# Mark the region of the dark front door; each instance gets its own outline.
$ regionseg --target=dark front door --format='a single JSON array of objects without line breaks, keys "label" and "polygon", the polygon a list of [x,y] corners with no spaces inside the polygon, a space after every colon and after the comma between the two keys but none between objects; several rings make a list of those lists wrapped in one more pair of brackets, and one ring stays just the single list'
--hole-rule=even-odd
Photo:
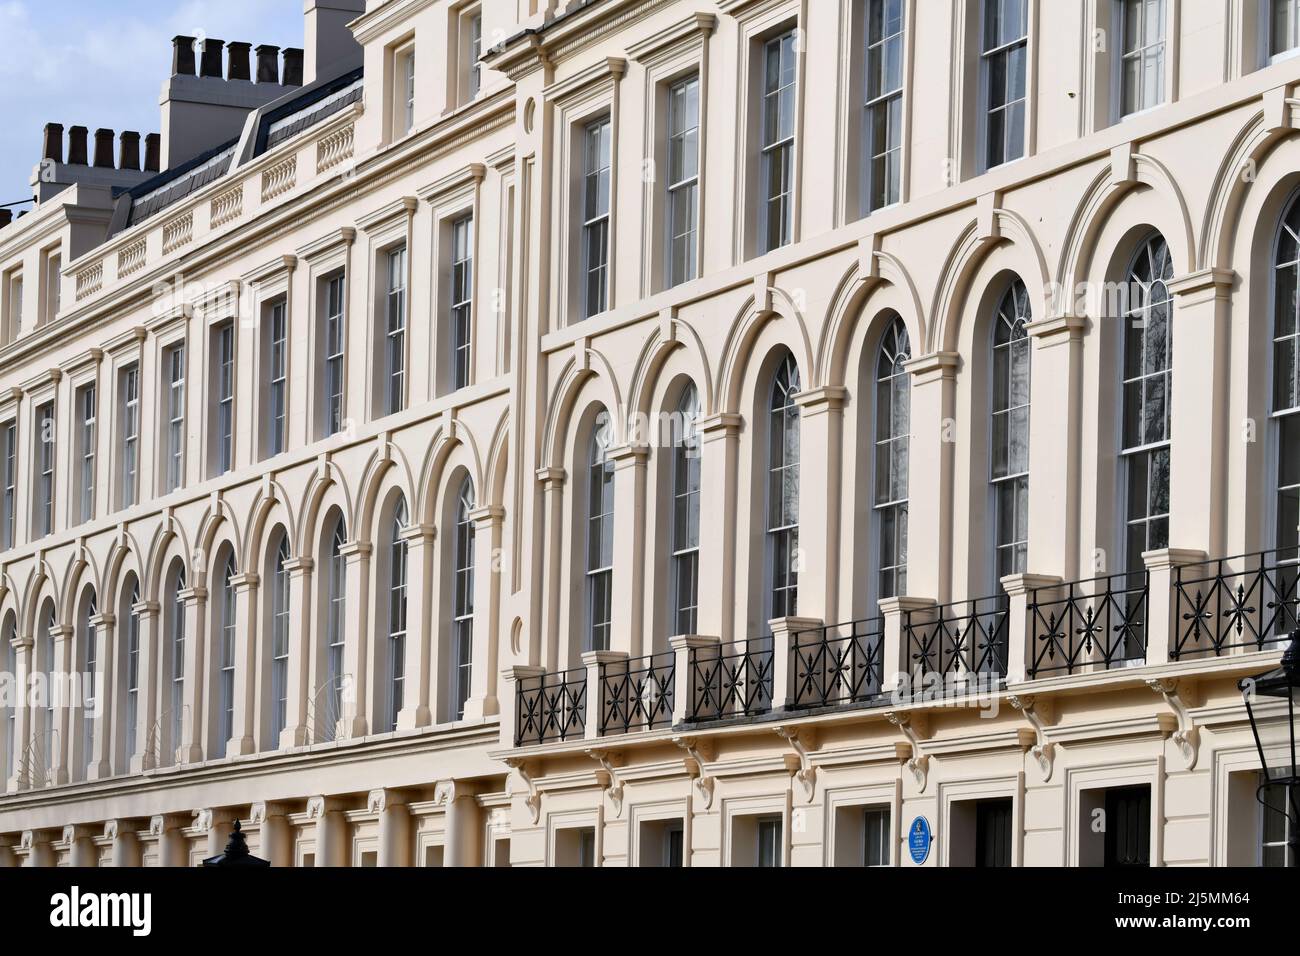
[{"label": "dark front door", "polygon": [[1012,851],[1012,799],[997,799],[980,801],[976,805],[976,866],[981,868],[1010,867]]},{"label": "dark front door", "polygon": [[1148,867],[1150,863],[1150,788],[1146,786],[1110,789],[1106,794],[1105,819],[1105,865],[1109,867]]}]

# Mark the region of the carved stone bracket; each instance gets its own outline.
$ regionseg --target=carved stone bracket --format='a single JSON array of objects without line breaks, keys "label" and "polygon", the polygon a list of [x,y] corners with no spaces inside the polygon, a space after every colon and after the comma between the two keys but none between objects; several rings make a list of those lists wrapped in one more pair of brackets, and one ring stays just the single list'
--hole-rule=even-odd
[{"label": "carved stone bracket", "polygon": [[904,765],[912,775],[921,793],[925,791],[928,781],[929,755],[921,753],[921,741],[916,729],[917,725],[910,713],[891,712],[884,715],[888,721],[898,727],[910,746],[910,755],[903,759]]},{"label": "carved stone bracket", "polygon": [[794,756],[798,763],[791,766],[793,776],[802,786],[806,803],[811,803],[814,799],[816,780],[816,768],[811,765],[809,752],[805,740],[810,740],[810,732],[806,729],[777,726],[773,728],[776,734],[787,741],[795,752]]},{"label": "carved stone bracket", "polygon": [[598,763],[602,769],[597,774],[598,779],[610,799],[614,812],[615,819],[621,815],[625,791],[622,783],[616,775],[613,756],[610,752],[598,749],[586,749],[585,754]]},{"label": "carved stone bracket", "polygon": [[530,811],[531,822],[535,825],[539,822],[541,807],[541,795],[536,783],[528,771],[526,762],[516,758],[507,758],[504,763],[511,768],[525,785],[528,791],[528,795],[525,799],[525,804]]},{"label": "carved stone bracket", "polygon": [[705,811],[711,809],[714,798],[716,780],[707,774],[705,760],[701,753],[703,742],[695,739],[683,737],[675,737],[672,742],[686,752],[685,766],[688,774],[692,779],[696,790],[704,804]]},{"label": "carved stone bracket", "polygon": [[1014,709],[1021,711],[1033,729],[1035,741],[1029,748],[1029,752],[1038,764],[1044,782],[1050,781],[1054,768],[1055,744],[1047,741],[1043,717],[1032,696],[1011,695],[1008,699]]},{"label": "carved stone bracket", "polygon": [[1189,702],[1181,692],[1177,680],[1152,678],[1144,681],[1153,692],[1160,694],[1177,719],[1177,727],[1170,736],[1184,758],[1186,769],[1194,769],[1198,759],[1199,749],[1199,727],[1194,723],[1188,710]]}]

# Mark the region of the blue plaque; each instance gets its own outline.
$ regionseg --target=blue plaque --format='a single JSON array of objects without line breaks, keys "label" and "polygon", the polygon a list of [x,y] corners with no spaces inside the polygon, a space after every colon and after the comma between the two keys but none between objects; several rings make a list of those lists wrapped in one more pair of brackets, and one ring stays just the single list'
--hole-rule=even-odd
[{"label": "blue plaque", "polygon": [[914,864],[923,865],[928,858],[933,841],[933,837],[928,820],[923,816],[917,816],[912,822],[909,828],[907,842],[910,855]]}]

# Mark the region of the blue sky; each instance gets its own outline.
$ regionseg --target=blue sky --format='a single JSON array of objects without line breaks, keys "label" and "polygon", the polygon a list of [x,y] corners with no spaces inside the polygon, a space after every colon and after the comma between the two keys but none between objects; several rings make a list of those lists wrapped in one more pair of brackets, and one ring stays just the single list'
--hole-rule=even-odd
[{"label": "blue sky", "polygon": [[160,130],[158,96],[170,69],[172,36],[204,34],[221,39],[301,47],[303,38],[303,0],[4,0],[0,0],[0,107],[6,134],[0,138],[0,204],[30,198],[29,176],[40,158],[42,131],[46,122],[119,130],[133,129],[145,134]]}]

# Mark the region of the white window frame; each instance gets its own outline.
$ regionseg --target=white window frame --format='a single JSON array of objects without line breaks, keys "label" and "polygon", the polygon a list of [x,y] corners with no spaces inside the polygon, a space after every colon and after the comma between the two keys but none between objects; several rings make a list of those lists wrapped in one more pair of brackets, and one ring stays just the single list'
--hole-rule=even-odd
[{"label": "white window frame", "polygon": [[[605,114],[585,123],[580,133],[582,165],[580,182],[581,200],[578,208],[581,223],[580,236],[580,320],[587,320],[607,311],[611,305],[611,289],[610,284],[612,247],[613,127],[611,115]],[[598,231],[604,234],[600,242],[604,257],[598,265],[592,265],[593,238]],[[592,296],[591,279],[598,273],[600,277],[600,295]]]},{"label": "white window frame", "polygon": [[408,251],[406,244],[401,243],[382,252],[386,282],[384,296],[384,365],[383,412],[387,415],[396,414],[406,407],[406,337],[408,321],[407,271]]},{"label": "white window frame", "polygon": [[[1030,12],[1032,8],[1028,0],[1019,0],[1025,7],[1025,32],[1016,39],[987,48],[987,27],[990,5],[1001,2],[1015,2],[1015,0],[981,0],[980,4],[976,40],[979,82],[979,98],[976,172],[981,174],[1022,159],[1030,154],[1030,128],[1033,120],[1030,114],[1031,48]],[[1012,50],[1018,46],[1024,47],[1024,94],[1020,99],[1004,103],[995,110],[991,109],[991,64],[994,57],[1005,57],[1009,62]],[[990,119],[994,111],[1006,111],[1016,102],[1022,103],[1023,125],[1021,133],[1021,152],[1016,156],[1004,155],[1001,161],[995,164],[988,162],[991,142]],[[1004,125],[1004,150],[1006,145],[1006,129]]]},{"label": "white window frame", "polygon": [[408,564],[408,547],[403,535],[407,522],[407,513],[404,499],[400,499],[395,507],[392,522],[388,571],[389,596],[387,621],[388,639],[388,689],[386,722],[385,731],[396,731],[399,714],[404,705],[405,677],[405,650],[409,624],[407,616]]},{"label": "white window frame", "polygon": [[234,412],[236,335],[234,320],[229,320],[217,326],[214,331],[215,343],[215,376],[216,384],[214,425],[216,429],[215,471],[218,475],[227,473],[234,468]]},{"label": "white window frame", "polygon": [[[793,355],[786,353],[772,373],[767,391],[766,418],[766,455],[764,507],[765,557],[764,618],[762,626],[765,633],[771,619],[797,615],[799,582],[795,557],[799,548],[800,533],[799,512],[801,488],[801,455],[790,461],[783,455],[788,443],[788,431],[793,431],[802,450],[802,415],[795,396],[802,390],[801,374]],[[787,514],[773,493],[774,486],[784,486],[786,473],[794,474],[795,493],[793,514]],[[777,560],[784,554],[784,562]]]},{"label": "white window frame", "polygon": [[93,519],[95,508],[96,458],[98,431],[98,395],[96,382],[89,382],[76,390],[76,408],[79,416],[77,441],[78,473],[79,521],[83,523]]},{"label": "white window frame", "polygon": [[[671,288],[698,278],[700,223],[700,186],[702,159],[702,80],[699,72],[695,71],[668,84],[666,91],[666,130],[667,142],[664,223],[664,262],[665,288]],[[675,269],[676,259],[674,251],[680,239],[686,241],[689,250],[684,259],[685,271],[679,275]],[[677,213],[683,207],[690,217],[690,230],[677,234]],[[681,125],[678,120],[684,104],[676,97],[679,90],[687,97],[685,111],[689,123],[692,111],[695,125]],[[679,174],[674,165],[675,144],[683,158],[694,162],[684,162]]]},{"label": "white window frame", "polygon": [[[903,159],[906,101],[908,22],[908,0],[865,0],[862,7],[864,13],[861,31],[863,50],[863,97],[861,181],[860,217],[900,203],[903,193]],[[891,43],[897,43],[898,69],[898,83],[896,87],[882,88],[873,95],[872,74],[873,50],[886,51]],[[884,34],[876,41],[871,40],[871,30],[877,9],[891,2],[897,2],[900,8],[899,29],[894,33]],[[896,154],[894,172],[896,179],[888,185],[884,201],[876,202],[877,183],[875,165],[876,157]],[[876,141],[873,117],[877,110],[890,110],[897,103],[897,123],[888,122],[890,140],[883,152]]]},{"label": "white window frame", "polygon": [[474,492],[470,479],[466,477],[461,483],[457,496],[453,553],[452,638],[454,656],[452,674],[452,715],[455,720],[463,719],[466,705],[472,693],[475,553]]},{"label": "white window frame", "polygon": [[[1171,47],[1168,35],[1169,17],[1168,0],[1114,0],[1112,11],[1112,32],[1119,40],[1113,56],[1112,113],[1117,120],[1123,120],[1149,111],[1169,102],[1169,70]],[[1126,64],[1134,58],[1144,62],[1150,51],[1158,49],[1158,93],[1152,102],[1143,101],[1130,111],[1125,108],[1127,81]],[[1148,42],[1148,37],[1143,36],[1141,45],[1131,50],[1127,18],[1128,7],[1134,3],[1159,5],[1160,34],[1157,40]],[[1141,22],[1145,25],[1145,17]]]},{"label": "white window frame", "polygon": [[[613,573],[612,524],[615,518],[615,478],[613,462],[609,458],[608,442],[612,425],[607,412],[603,411],[596,418],[589,438],[584,474],[585,507],[581,529],[585,558],[584,566],[585,650],[607,650],[611,645],[613,609],[612,598]],[[594,553],[591,545],[593,525],[597,528],[602,551],[608,544],[610,555]],[[601,469],[598,502],[593,493],[597,488],[597,469]],[[597,602],[603,595],[606,606],[597,608]]]},{"label": "white window frame", "polygon": [[[874,392],[872,406],[871,535],[872,558],[869,565],[872,569],[869,582],[870,606],[875,610],[881,598],[907,595],[907,524],[910,505],[910,491],[901,498],[895,495],[882,496],[878,481],[880,457],[885,449],[899,443],[905,444],[910,479],[911,372],[898,367],[911,360],[912,344],[906,326],[901,317],[894,313],[872,353],[871,374]],[[898,381],[903,383],[901,388],[908,396],[909,409],[907,426],[902,434],[881,435],[876,426],[880,417],[877,410],[882,387],[889,387],[891,403],[896,399],[895,388]],[[889,565],[882,563],[886,548],[885,527],[887,520],[892,520],[894,535],[889,547],[890,558],[894,563]],[[887,347],[892,349],[891,375],[881,376],[881,358]],[[886,571],[893,574],[893,587],[887,589],[882,585]],[[897,478],[890,469],[890,484]]]},{"label": "white window frame", "polygon": [[[1013,405],[1010,394],[999,395],[997,391],[997,369],[1000,358],[1005,357],[1008,371],[1007,385],[1010,390],[1017,348],[1023,348],[1026,389],[1030,387],[1032,368],[1032,345],[1023,329],[1032,320],[1027,288],[1017,277],[999,300],[992,319],[989,338],[990,360],[989,368],[990,402],[989,466],[990,498],[988,514],[993,515],[992,548],[993,589],[996,593],[1002,576],[1025,572],[1029,534],[1028,524],[1009,540],[1003,537],[1003,492],[1008,490],[1016,505],[1029,494],[1030,399],[1027,393],[1025,403]],[[1025,456],[1023,467],[1016,468],[1011,461],[1012,433],[1018,412],[1023,412]],[[1007,465],[1004,471],[998,468],[999,449],[997,423],[1000,416],[1008,422],[1005,432]],[[1005,327],[1008,338],[1000,343],[999,334]],[[1003,556],[1006,551],[1013,553],[1009,563],[1004,563]]]},{"label": "white window frame", "polygon": [[453,391],[466,387],[472,382],[472,339],[474,284],[474,214],[467,212],[450,223],[450,268],[449,357],[450,361],[449,378]]},{"label": "white window frame", "polygon": [[[797,133],[799,125],[800,68],[799,30],[793,24],[761,42],[757,74],[759,78],[758,138],[758,253],[765,254],[788,245],[795,240],[797,153]],[[784,136],[780,129],[773,130],[769,121],[768,103],[773,99],[780,100],[787,91],[790,98],[790,129]],[[773,164],[779,161],[787,165],[788,189],[781,193],[769,192]],[[773,50],[777,51],[779,69],[776,87],[769,84],[767,65]],[[783,219],[779,237],[772,239],[771,217],[774,204],[780,207]],[[784,45],[789,42],[791,82],[781,83],[785,65]]]},{"label": "white window frame", "polygon": [[[697,633],[699,594],[701,444],[696,425],[700,415],[699,391],[691,384],[685,389],[679,402],[673,424],[674,435],[671,466],[672,522],[670,530],[670,550],[671,635],[688,635]],[[684,526],[688,530],[683,538],[678,536]]]},{"label": "white window frame", "polygon": [[136,361],[124,367],[120,374],[120,392],[122,432],[121,453],[122,484],[120,494],[122,508],[128,508],[138,504],[140,492],[140,437],[141,391],[140,363]]},{"label": "white window frame", "polygon": [[18,447],[19,438],[17,418],[12,418],[0,425],[0,453],[3,457],[0,464],[4,474],[0,478],[0,492],[4,496],[0,502],[0,549],[8,550],[16,546],[16,540]]},{"label": "white window frame", "polygon": [[[43,401],[35,408],[34,417],[35,433],[33,437],[35,450],[34,475],[36,479],[33,506],[33,539],[43,538],[55,531],[55,474],[57,455],[57,409],[53,397]],[[48,441],[44,436],[49,432]]]},{"label": "white window frame", "polygon": [[177,343],[166,348],[163,352],[163,364],[166,374],[164,410],[166,418],[165,458],[163,472],[165,493],[170,493],[183,487],[185,483],[186,407],[186,351],[184,343]]}]

